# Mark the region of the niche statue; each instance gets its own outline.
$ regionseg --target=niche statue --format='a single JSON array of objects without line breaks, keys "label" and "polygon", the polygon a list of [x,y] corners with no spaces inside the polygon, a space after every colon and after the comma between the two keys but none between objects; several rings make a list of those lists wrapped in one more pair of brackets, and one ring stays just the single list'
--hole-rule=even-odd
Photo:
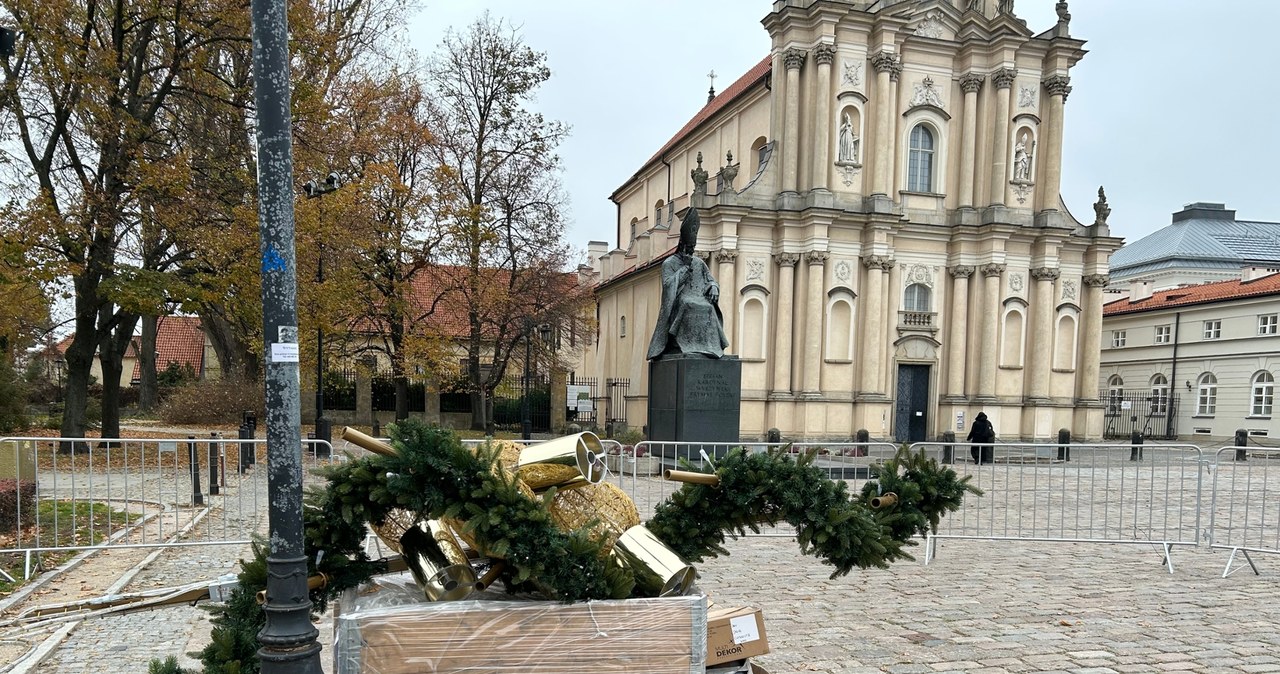
[{"label": "niche statue", "polygon": [[693,255],[700,223],[696,208],[690,207],[682,220],[679,243],[676,253],[663,262],[661,269],[661,306],[647,355],[650,361],[669,354],[693,354],[720,359],[729,343],[724,332],[722,315],[718,306],[719,288],[704,261]]}]

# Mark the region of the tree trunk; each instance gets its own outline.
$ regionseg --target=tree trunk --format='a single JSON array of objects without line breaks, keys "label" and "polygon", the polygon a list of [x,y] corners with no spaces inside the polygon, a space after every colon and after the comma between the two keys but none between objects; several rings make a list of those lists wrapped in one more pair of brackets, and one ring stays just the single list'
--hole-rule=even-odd
[{"label": "tree trunk", "polygon": [[150,412],[155,406],[158,400],[157,367],[156,359],[158,355],[156,347],[158,327],[158,318],[154,316],[142,316],[141,344],[139,355],[140,372],[139,393],[139,409],[143,412]]},{"label": "tree trunk", "polygon": [[99,355],[103,376],[101,438],[120,438],[120,384],[123,371],[123,357],[127,352],[133,339],[133,331],[138,321],[138,316],[120,313],[115,329],[101,336],[99,347]]},{"label": "tree trunk", "polygon": [[[78,306],[75,323],[76,329],[75,334],[66,352],[67,376],[64,398],[64,410],[60,433],[62,437],[85,437],[87,426],[86,412],[88,401],[88,392],[94,355],[97,345],[97,332],[94,311],[83,306]],[[64,451],[70,451],[70,446],[64,446]]]}]

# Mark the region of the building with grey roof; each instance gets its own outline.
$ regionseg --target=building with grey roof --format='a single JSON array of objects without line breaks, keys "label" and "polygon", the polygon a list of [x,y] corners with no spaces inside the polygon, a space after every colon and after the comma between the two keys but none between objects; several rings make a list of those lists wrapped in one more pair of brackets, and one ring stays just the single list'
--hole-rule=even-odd
[{"label": "building with grey roof", "polygon": [[1239,278],[1250,275],[1249,271],[1280,271],[1280,223],[1237,220],[1235,211],[1220,203],[1196,202],[1173,214],[1171,224],[1118,250],[1111,258],[1111,290],[1126,290],[1134,280],[1150,281],[1155,290]]}]

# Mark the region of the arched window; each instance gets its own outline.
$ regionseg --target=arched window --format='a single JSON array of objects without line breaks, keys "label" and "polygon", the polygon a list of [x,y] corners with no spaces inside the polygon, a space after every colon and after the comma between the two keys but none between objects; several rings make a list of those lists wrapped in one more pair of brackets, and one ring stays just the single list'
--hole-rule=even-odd
[{"label": "arched window", "polygon": [[934,136],[931,130],[924,124],[919,124],[911,130],[909,141],[908,176],[908,191],[919,192],[933,192],[933,176],[935,145]]},{"label": "arched window", "polygon": [[931,311],[931,291],[929,287],[918,283],[914,283],[907,286],[904,293],[904,310],[910,312],[927,312]]},{"label": "arched window", "polygon": [[1151,398],[1150,403],[1150,413],[1153,414],[1163,415],[1167,413],[1169,397],[1169,383],[1167,378],[1162,374],[1158,373],[1151,378],[1150,383]]},{"label": "arched window", "polygon": [[1252,393],[1251,416],[1270,416],[1272,413],[1274,393],[1274,377],[1269,371],[1261,371],[1254,376],[1252,386]]},{"label": "arched window", "polygon": [[1119,414],[1123,397],[1123,389],[1124,383],[1122,378],[1118,375],[1114,375],[1108,379],[1107,414]]},{"label": "arched window", "polygon": [[1203,416],[1213,416],[1216,412],[1216,405],[1217,383],[1216,377],[1211,373],[1203,373],[1198,381],[1197,402],[1196,414]]},{"label": "arched window", "polygon": [[636,238],[637,232],[638,219],[633,217],[630,222],[629,231],[629,243],[628,248],[630,248],[631,244],[634,244]]},{"label": "arched window", "polygon": [[626,338],[626,317],[621,315],[619,323],[619,338]]},{"label": "arched window", "polygon": [[769,145],[766,138],[762,136],[757,138],[752,144],[751,148],[757,162],[756,169],[756,173],[760,172],[768,162],[770,151]]},{"label": "arched window", "polygon": [[1021,309],[1016,307],[1011,307],[1005,314],[1003,323],[1000,366],[1004,367],[1019,368],[1023,366],[1024,334],[1024,326],[1025,322],[1024,315]]},{"label": "arched window", "polygon": [[1054,359],[1053,368],[1060,370],[1074,370],[1076,349],[1075,341],[1076,335],[1076,320],[1074,315],[1067,314],[1060,317],[1058,321],[1057,332],[1055,343]]},{"label": "arched window", "polygon": [[662,225],[663,221],[663,211],[665,204],[663,200],[659,198],[655,205],[655,209],[654,218],[652,222],[652,227],[658,227]]}]

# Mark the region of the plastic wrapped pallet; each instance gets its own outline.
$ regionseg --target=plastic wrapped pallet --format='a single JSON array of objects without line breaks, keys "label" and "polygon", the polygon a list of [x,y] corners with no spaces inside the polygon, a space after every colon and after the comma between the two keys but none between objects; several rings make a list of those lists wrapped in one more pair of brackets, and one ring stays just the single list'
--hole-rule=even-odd
[{"label": "plastic wrapped pallet", "polygon": [[404,583],[395,579],[380,581],[376,590],[345,594],[335,623],[335,674],[418,674],[422,673],[513,674],[700,674],[705,671],[707,613],[705,596],[582,602],[571,604],[543,601],[513,601],[489,592],[482,599],[450,602],[403,604]]}]

